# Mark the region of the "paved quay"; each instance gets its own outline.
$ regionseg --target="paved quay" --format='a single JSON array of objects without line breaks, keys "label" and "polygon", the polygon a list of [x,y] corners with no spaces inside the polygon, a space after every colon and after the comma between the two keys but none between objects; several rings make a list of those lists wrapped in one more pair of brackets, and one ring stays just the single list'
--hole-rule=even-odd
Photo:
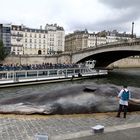
[{"label": "paved quay", "polygon": [[111,130],[112,133],[117,134],[113,132],[113,128],[114,126],[116,130],[122,128],[136,129],[137,131],[140,126],[140,112],[134,112],[132,113],[128,113],[127,117],[126,119],[122,118],[117,118],[115,117],[116,113],[101,113],[93,114],[65,115],[51,115],[53,116],[42,115],[0,115],[0,140],[35,140],[35,135],[38,134],[42,134],[47,135],[49,136],[49,140],[62,140],[66,139],[81,140],[90,140],[93,134],[91,128],[92,127],[99,124],[105,126],[105,132]]},{"label": "paved quay", "polygon": [[133,128],[133,126],[134,124],[130,124],[133,125],[131,126],[132,128],[126,128],[123,130],[116,130],[112,132],[106,132],[102,134],[91,135],[89,136],[81,137],[73,139],[70,140],[139,140],[140,138],[140,126],[135,128]]}]

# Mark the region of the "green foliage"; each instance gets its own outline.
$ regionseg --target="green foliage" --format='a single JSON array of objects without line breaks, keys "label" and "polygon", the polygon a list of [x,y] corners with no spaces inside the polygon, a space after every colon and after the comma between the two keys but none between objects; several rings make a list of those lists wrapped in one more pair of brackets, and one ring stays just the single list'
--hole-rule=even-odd
[{"label": "green foliage", "polygon": [[4,47],[2,40],[0,40],[0,60],[4,60],[7,55],[5,52]]}]

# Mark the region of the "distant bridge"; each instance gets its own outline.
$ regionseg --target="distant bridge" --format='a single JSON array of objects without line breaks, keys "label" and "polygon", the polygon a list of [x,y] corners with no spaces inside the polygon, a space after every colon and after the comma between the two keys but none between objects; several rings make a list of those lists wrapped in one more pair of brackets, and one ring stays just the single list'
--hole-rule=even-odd
[{"label": "distant bridge", "polygon": [[121,42],[117,42],[108,44],[100,45],[96,47],[92,48],[87,48],[76,52],[72,52],[70,55],[71,62],[74,63],[84,62],[88,60],[96,60],[96,67],[105,67],[114,62],[118,60],[132,56],[140,55],[140,39],[134,39],[136,40]]}]

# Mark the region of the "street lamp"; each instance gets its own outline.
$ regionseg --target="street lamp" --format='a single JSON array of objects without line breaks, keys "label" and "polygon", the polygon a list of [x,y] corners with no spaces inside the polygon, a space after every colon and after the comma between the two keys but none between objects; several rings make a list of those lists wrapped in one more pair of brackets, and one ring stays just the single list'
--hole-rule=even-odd
[{"label": "street lamp", "polygon": [[95,46],[97,49],[97,33],[95,36]]},{"label": "street lamp", "polygon": [[132,32],[131,36],[132,34],[132,38],[133,40],[133,36],[134,28],[134,22],[132,22]]},{"label": "street lamp", "polygon": [[21,58],[22,52],[19,52],[20,64],[21,66]]}]

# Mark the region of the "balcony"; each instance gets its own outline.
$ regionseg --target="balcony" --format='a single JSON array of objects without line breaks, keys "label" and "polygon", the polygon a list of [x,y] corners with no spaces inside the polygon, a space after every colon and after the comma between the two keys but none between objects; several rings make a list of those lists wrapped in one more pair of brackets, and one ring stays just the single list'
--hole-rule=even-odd
[{"label": "balcony", "polygon": [[23,37],[23,34],[11,34],[11,36],[18,37]]}]

